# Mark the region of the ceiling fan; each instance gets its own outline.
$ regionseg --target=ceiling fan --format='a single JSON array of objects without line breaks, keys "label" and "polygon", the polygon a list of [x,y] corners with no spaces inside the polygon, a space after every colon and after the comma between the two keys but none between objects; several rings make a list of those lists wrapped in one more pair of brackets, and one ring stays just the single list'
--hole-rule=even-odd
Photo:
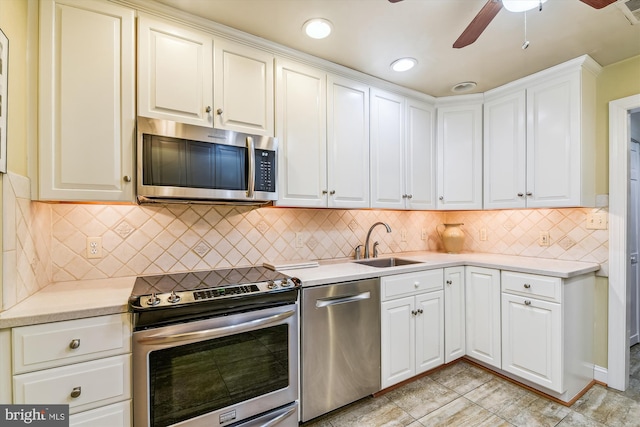
[{"label": "ceiling fan", "polygon": [[[503,3],[502,0],[488,0],[487,2],[470,23],[459,37],[453,44],[453,48],[462,48],[471,44],[474,43],[489,24],[503,7]],[[615,0],[578,0],[596,9],[601,9],[617,1]],[[387,0],[394,4],[403,0]]]}]

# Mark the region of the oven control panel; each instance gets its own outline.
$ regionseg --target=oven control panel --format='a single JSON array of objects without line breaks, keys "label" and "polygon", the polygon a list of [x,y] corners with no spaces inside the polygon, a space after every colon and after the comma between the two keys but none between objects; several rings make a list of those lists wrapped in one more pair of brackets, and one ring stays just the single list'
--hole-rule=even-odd
[{"label": "oven control panel", "polygon": [[138,303],[134,305],[139,309],[173,306],[211,300],[218,300],[248,295],[273,292],[298,287],[300,283],[296,279],[282,278],[283,279],[272,280],[257,283],[225,286],[204,289],[200,289],[185,291],[173,291],[169,293],[153,293],[149,295],[140,296]]}]

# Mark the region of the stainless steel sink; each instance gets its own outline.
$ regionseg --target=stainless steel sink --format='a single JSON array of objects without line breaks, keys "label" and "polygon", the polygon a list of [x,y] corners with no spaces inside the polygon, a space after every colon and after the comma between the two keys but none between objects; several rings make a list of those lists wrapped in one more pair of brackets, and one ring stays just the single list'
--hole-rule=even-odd
[{"label": "stainless steel sink", "polygon": [[396,258],[380,258],[360,260],[355,262],[359,264],[380,268],[385,268],[399,266],[415,264],[420,263],[420,261],[415,261],[406,259]]}]

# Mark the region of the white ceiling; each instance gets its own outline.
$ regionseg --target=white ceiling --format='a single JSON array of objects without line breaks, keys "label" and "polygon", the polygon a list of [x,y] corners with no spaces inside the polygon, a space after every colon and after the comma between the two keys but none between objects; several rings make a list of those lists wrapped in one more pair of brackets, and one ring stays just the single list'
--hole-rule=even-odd
[{"label": "white ceiling", "polygon": [[[412,89],[435,96],[453,95],[450,88],[458,82],[473,81],[479,83],[474,93],[484,91],[587,53],[603,66],[640,54],[640,25],[631,25],[616,3],[597,11],[578,0],[547,0],[541,12],[536,9],[527,13],[527,38],[530,42],[528,49],[523,50],[525,15],[501,10],[476,42],[462,49],[455,49],[451,46],[487,0],[406,0],[393,4],[385,0],[155,0],[165,4],[240,30]],[[321,16],[333,22],[334,31],[326,40],[312,40],[303,35],[301,28],[305,20]],[[418,59],[418,66],[406,73],[395,73],[388,68],[392,61],[405,55]]]}]

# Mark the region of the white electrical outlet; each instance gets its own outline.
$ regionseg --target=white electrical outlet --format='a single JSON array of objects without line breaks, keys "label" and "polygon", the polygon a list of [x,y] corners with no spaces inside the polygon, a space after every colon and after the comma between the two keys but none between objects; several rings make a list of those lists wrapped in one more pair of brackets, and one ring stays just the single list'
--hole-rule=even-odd
[{"label": "white electrical outlet", "polygon": [[550,244],[550,239],[549,232],[547,231],[540,231],[539,236],[539,241],[538,239],[539,246],[549,246]]},{"label": "white electrical outlet", "polygon": [[102,237],[87,237],[86,256],[90,259],[102,258],[103,254],[102,243]]},{"label": "white electrical outlet", "polygon": [[295,233],[295,247],[298,248],[303,248],[304,246],[304,237],[302,232],[299,232]]},{"label": "white electrical outlet", "polygon": [[587,214],[586,221],[586,229],[597,230],[606,230],[608,227],[608,220],[606,212],[599,212],[597,213],[591,213]]},{"label": "white electrical outlet", "polygon": [[426,228],[422,228],[421,233],[421,240],[426,240],[428,235],[428,232]]},{"label": "white electrical outlet", "polygon": [[401,240],[402,242],[406,242],[407,240],[407,230],[403,229],[401,231]]},{"label": "white electrical outlet", "polygon": [[479,237],[480,241],[487,241],[487,233],[486,228],[482,227],[484,228],[480,228],[479,233]]}]

